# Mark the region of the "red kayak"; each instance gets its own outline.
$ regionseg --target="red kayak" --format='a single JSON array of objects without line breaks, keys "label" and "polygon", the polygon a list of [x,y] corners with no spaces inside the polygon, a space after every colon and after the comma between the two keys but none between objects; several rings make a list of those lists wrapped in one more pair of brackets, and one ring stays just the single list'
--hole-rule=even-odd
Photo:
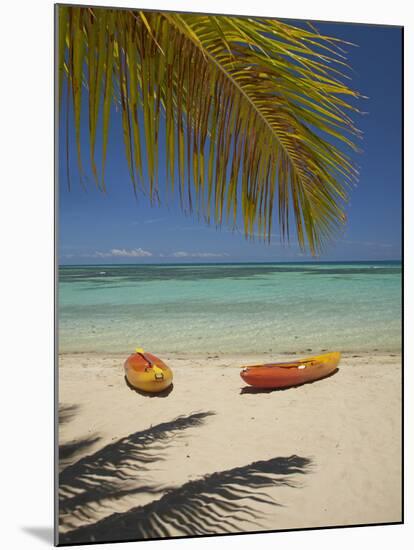
[{"label": "red kayak", "polygon": [[286,388],[317,380],[325,377],[333,373],[337,368],[341,355],[339,352],[334,352],[295,361],[282,363],[276,363],[248,366],[243,369],[240,374],[242,379],[248,384],[257,388]]}]

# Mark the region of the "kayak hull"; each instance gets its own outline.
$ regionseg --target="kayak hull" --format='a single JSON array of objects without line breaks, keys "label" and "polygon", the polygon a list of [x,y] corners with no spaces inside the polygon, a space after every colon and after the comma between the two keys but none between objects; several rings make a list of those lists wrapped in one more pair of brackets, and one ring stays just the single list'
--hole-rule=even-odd
[{"label": "kayak hull", "polygon": [[242,379],[248,384],[257,388],[285,388],[299,385],[321,379],[333,373],[337,368],[341,355],[338,351],[322,355],[285,363],[277,363],[249,366],[244,368],[240,374]]},{"label": "kayak hull", "polygon": [[133,354],[129,356],[124,365],[125,375],[129,384],[135,388],[148,393],[156,393],[161,392],[166,389],[171,385],[173,378],[173,374],[170,368],[160,359],[156,356],[147,352],[144,356],[138,353]]}]

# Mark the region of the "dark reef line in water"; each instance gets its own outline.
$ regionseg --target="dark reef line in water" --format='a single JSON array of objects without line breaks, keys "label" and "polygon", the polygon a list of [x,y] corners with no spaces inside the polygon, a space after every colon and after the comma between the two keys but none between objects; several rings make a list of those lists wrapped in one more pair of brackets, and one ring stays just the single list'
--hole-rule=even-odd
[{"label": "dark reef line in water", "polygon": [[98,285],[109,285],[139,282],[168,281],[172,280],[187,281],[226,279],[242,280],[249,279],[254,279],[280,273],[299,274],[315,276],[351,276],[356,275],[363,276],[396,275],[401,274],[401,265],[395,264],[387,264],[381,265],[375,264],[356,264],[331,267],[326,267],[327,264],[318,264],[314,265],[302,264],[293,265],[253,264],[244,265],[238,264],[209,265],[182,265],[178,266],[160,265],[128,265],[106,266],[60,266],[59,271],[59,282],[63,283],[74,282],[89,282]]}]

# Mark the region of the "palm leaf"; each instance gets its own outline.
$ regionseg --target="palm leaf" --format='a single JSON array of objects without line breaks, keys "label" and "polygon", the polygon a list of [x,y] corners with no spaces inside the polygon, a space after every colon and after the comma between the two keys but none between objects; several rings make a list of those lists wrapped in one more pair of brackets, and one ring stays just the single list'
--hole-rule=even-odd
[{"label": "palm leaf", "polygon": [[[127,163],[135,191],[138,178],[151,199],[159,196],[158,169],[160,147],[165,151],[168,186],[174,192],[176,177],[182,207],[218,224],[227,223],[235,225],[241,216],[246,237],[259,233],[270,240],[275,213],[274,200],[278,201],[278,220],[283,241],[291,234],[289,219],[293,217],[297,237],[301,247],[317,253],[345,221],[344,209],[349,185],[355,182],[357,174],[344,148],[356,150],[355,139],[361,135],[351,119],[358,110],[348,101],[361,97],[345,83],[347,68],[340,40],[275,20],[202,15],[59,6],[59,75],[65,67],[72,90],[79,167],[82,172],[80,153],[81,85],[82,75],[88,83],[90,154],[93,174],[98,179],[94,158],[97,125],[100,111],[103,117],[103,164],[99,186],[104,187],[103,175],[109,128],[110,102],[120,103]],[[162,125],[165,129],[165,143],[158,142]]]}]

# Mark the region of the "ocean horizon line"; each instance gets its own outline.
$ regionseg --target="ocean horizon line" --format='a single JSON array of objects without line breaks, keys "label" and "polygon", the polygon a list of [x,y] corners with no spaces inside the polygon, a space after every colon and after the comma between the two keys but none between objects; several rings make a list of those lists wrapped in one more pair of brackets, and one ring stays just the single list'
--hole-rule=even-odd
[{"label": "ocean horizon line", "polygon": [[312,260],[290,261],[249,261],[245,262],[241,261],[222,261],[210,262],[206,261],[200,262],[189,261],[173,262],[128,262],[110,263],[106,262],[102,263],[59,263],[57,267],[90,267],[109,266],[114,267],[137,266],[141,267],[146,266],[183,266],[187,265],[196,266],[200,266],[235,265],[296,265],[309,264],[313,265],[328,264],[367,264],[390,263],[403,264],[403,259],[388,259],[374,260],[370,259],[368,260]]}]

